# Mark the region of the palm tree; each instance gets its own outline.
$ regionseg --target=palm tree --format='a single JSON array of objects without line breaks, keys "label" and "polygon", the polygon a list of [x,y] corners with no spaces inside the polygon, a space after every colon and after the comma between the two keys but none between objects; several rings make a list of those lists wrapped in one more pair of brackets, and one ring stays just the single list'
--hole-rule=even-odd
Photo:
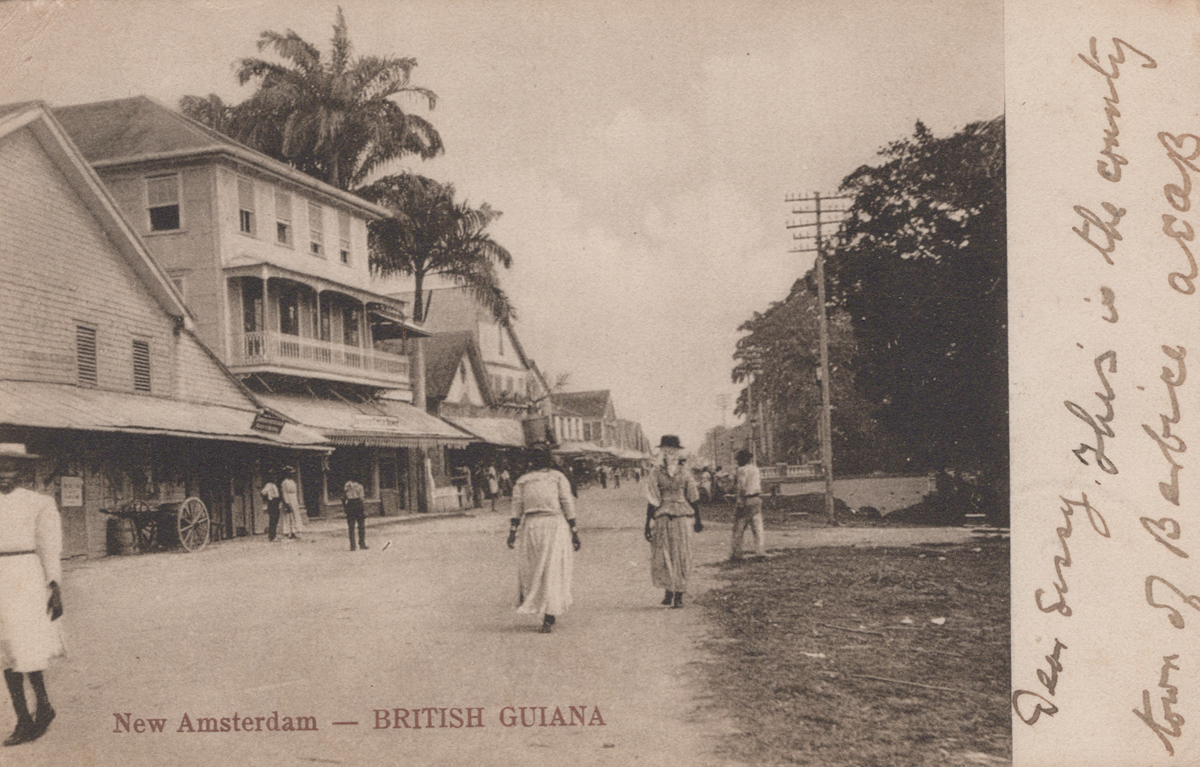
[{"label": "palm tree", "polygon": [[437,96],[428,89],[409,84],[417,60],[407,57],[354,56],[342,9],[338,8],[329,58],[323,59],[321,52],[290,29],[283,33],[263,31],[257,44],[259,51],[270,48],[285,64],[258,58],[243,58],[235,71],[240,84],[257,83],[257,92],[240,104],[228,107],[217,97],[183,96],[179,106],[184,113],[306,173],[342,189],[351,190],[387,161],[414,154],[427,159],[444,151],[440,135],[428,121],[401,108],[394,99],[400,96],[417,97],[433,109]]},{"label": "palm tree", "polygon": [[499,321],[506,322],[515,318],[515,311],[499,283],[497,267],[511,268],[512,258],[506,249],[494,241],[485,229],[502,214],[485,203],[476,208],[455,199],[455,187],[409,172],[382,177],[371,185],[356,190],[355,194],[392,210],[393,216],[370,223],[371,268],[380,276],[405,275],[414,277],[415,289],[413,316],[417,321],[424,321],[423,286],[427,276],[440,276],[471,290],[477,301]]}]

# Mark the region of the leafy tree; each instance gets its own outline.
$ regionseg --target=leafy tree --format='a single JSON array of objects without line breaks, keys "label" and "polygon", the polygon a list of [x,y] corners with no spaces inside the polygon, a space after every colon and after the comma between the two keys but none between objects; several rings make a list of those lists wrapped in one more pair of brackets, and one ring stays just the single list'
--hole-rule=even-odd
[{"label": "leafy tree", "polygon": [[384,177],[356,191],[357,195],[393,210],[394,216],[370,223],[369,235],[372,269],[381,276],[401,274],[414,277],[415,289],[413,316],[419,321],[424,318],[423,288],[426,277],[437,275],[470,289],[480,304],[501,321],[515,319],[515,313],[506,294],[500,287],[497,267],[510,268],[512,261],[510,253],[492,239],[486,228],[502,214],[485,203],[476,208],[463,201],[456,201],[454,186],[406,172]]},{"label": "leafy tree", "polygon": [[437,96],[428,89],[410,84],[417,61],[407,57],[354,56],[342,10],[338,8],[328,58],[289,28],[285,33],[263,31],[258,42],[258,50],[271,49],[283,63],[259,58],[243,58],[235,69],[239,84],[256,83],[257,91],[240,105],[226,105],[217,95],[182,97],[180,111],[260,151],[341,189],[351,190],[388,161],[413,154],[428,159],[444,151],[440,135],[426,119],[405,111],[394,99],[401,96],[416,97],[433,109]]},{"label": "leafy tree", "polygon": [[[778,459],[794,464],[819,457],[818,419],[820,412],[818,302],[814,274],[810,272],[795,282],[788,297],[761,313],[757,312],[738,329],[746,334],[739,339],[734,356],[736,362],[732,376],[735,383],[753,381],[753,400],[767,403]],[[882,431],[875,417],[876,408],[857,391],[852,363],[856,349],[849,316],[834,307],[829,313],[831,379],[832,437],[837,473],[903,469],[906,459]],[[734,413],[746,415],[752,405],[748,388],[741,391]]]},{"label": "leafy tree", "polygon": [[853,359],[857,387],[867,399],[878,404],[879,421],[902,442],[918,467],[977,476],[1000,492],[1007,479],[1007,439],[1006,246],[1004,126],[1002,117],[969,125],[950,137],[937,138],[919,121],[913,136],[890,144],[880,152],[881,164],[861,167],[845,178],[841,190],[855,197],[829,265],[831,297],[850,317],[858,347]]}]

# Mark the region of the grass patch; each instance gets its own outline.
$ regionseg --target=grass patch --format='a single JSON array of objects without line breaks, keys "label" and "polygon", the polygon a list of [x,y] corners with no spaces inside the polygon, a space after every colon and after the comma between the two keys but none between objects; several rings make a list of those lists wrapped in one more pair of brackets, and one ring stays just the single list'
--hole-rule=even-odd
[{"label": "grass patch", "polygon": [[1009,541],[997,539],[946,547],[873,549],[835,548],[793,550],[770,559],[718,565],[726,583],[703,596],[702,605],[718,627],[710,648],[715,660],[706,669],[714,691],[742,731],[725,742],[730,756],[753,764],[847,766],[1002,764],[1012,757],[1009,709]]}]

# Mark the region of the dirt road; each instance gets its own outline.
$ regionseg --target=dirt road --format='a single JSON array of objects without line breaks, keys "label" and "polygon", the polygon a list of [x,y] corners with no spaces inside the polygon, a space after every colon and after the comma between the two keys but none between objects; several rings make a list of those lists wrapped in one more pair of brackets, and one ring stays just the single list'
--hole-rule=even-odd
[{"label": "dirt road", "polygon": [[[59,716],[48,734],[35,744],[4,750],[4,763],[51,765],[397,764],[430,765],[720,765],[712,744],[727,725],[705,709],[693,676],[694,642],[703,630],[698,609],[665,610],[649,580],[638,493],[628,485],[620,490],[585,491],[581,504],[583,549],[577,559],[574,605],[551,636],[536,634],[539,619],[515,613],[515,555],[504,546],[506,512],[370,529],[371,550],[351,553],[341,531],[318,533],[301,543],[232,542],[194,554],[160,554],[96,561],[68,568],[65,587],[69,654],[47,674]],[[302,717],[314,717],[317,731],[268,731],[273,715],[299,729]],[[701,535],[700,560],[717,556],[716,539],[726,532]],[[197,732],[200,718],[226,719],[230,732]],[[12,729],[12,710],[0,710],[0,728]],[[396,709],[407,709],[406,727],[395,728]],[[149,719],[164,720],[158,733]]]},{"label": "dirt road", "polygon": [[[698,681],[697,664],[707,660],[696,647],[705,630],[698,608],[663,609],[648,577],[648,547],[641,535],[644,505],[629,484],[618,490],[585,490],[579,502],[583,547],[576,561],[575,604],[551,635],[537,634],[539,619],[515,613],[515,554],[505,547],[506,508],[473,516],[369,528],[370,550],[350,553],[343,529],[330,524],[301,543],[231,542],[191,554],[156,554],[69,564],[65,581],[69,656],[52,667],[47,680],[59,717],[43,740],[0,753],[2,764],[61,765],[497,765],[663,765],[727,765],[715,748],[731,725],[709,702]],[[705,588],[713,569],[702,565],[727,555],[728,527],[717,525],[696,537],[697,593]],[[856,542],[845,530],[814,530],[785,540],[790,546]],[[916,542],[926,533],[867,531],[881,544]],[[12,729],[12,711],[0,705],[0,729]],[[209,717],[229,732],[201,732]]]}]

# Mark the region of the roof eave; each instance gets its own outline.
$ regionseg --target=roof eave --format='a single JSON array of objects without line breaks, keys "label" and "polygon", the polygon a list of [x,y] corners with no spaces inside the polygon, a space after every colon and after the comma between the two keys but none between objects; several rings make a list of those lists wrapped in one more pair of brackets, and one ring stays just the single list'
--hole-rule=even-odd
[{"label": "roof eave", "polygon": [[281,176],[292,182],[356,209],[370,220],[379,220],[393,215],[388,209],[365,200],[357,196],[314,178],[283,163],[249,149],[238,146],[214,146],[201,148],[193,148],[135,155],[92,161],[92,167],[114,170],[150,163],[185,160],[201,160],[224,156],[253,166],[263,171]]}]

